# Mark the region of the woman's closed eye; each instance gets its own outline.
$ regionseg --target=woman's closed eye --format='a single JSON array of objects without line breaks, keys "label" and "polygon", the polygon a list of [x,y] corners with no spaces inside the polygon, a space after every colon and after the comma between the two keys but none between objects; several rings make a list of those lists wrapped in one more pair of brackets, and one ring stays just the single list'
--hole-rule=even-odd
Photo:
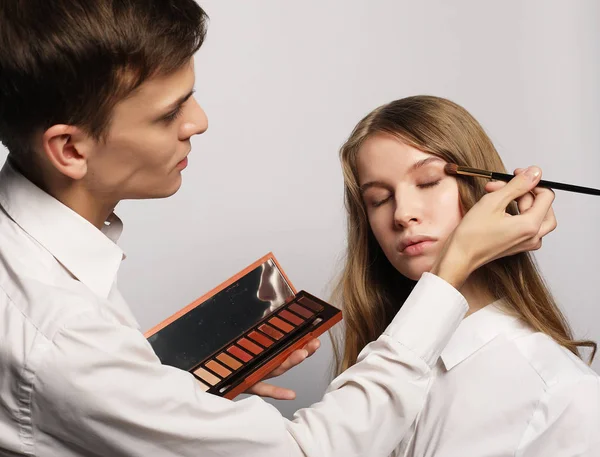
[{"label": "woman's closed eye", "polygon": [[379,207],[386,203],[392,199],[392,195],[390,194],[389,196],[383,197],[370,199],[370,205],[375,208]]},{"label": "woman's closed eye", "polygon": [[424,189],[433,187],[437,185],[441,182],[441,179],[436,179],[438,180],[435,180],[419,184],[417,184],[417,187]]}]

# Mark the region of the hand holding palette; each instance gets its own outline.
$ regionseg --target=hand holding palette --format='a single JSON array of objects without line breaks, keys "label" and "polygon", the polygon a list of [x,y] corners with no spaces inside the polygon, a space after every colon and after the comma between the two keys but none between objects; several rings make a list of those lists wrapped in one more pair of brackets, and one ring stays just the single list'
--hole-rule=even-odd
[{"label": "hand holding palette", "polygon": [[205,391],[231,399],[261,380],[283,362],[294,350],[302,348],[308,341],[322,334],[342,319],[341,311],[316,297],[304,291],[297,292],[273,255],[269,253],[236,275],[150,330],[145,335],[162,363],[191,372]]}]

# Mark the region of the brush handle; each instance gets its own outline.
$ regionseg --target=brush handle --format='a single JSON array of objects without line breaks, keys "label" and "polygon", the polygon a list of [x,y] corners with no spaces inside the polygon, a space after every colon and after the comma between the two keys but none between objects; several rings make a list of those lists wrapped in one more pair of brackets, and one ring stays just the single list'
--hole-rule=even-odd
[{"label": "brush handle", "polygon": [[[600,190],[592,188],[568,184],[544,180],[540,180],[537,187],[545,187],[553,189],[562,190],[593,195],[600,195]],[[506,174],[505,173],[491,172],[491,178],[494,179],[499,180],[507,182],[514,178],[514,175]]]}]

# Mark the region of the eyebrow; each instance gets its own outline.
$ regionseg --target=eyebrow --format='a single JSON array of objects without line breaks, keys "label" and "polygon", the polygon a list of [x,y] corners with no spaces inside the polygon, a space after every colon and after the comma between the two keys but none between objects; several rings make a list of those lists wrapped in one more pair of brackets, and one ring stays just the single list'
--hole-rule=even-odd
[{"label": "eyebrow", "polygon": [[[432,156],[427,158],[420,160],[412,164],[409,169],[407,173],[411,173],[432,163],[439,161],[443,162],[443,159],[435,156]],[[360,193],[363,194],[370,188],[375,187],[389,187],[384,182],[375,180],[366,183],[360,186]]]},{"label": "eyebrow", "polygon": [[194,94],[195,90],[193,88],[190,92],[185,95],[182,96],[170,104],[162,110],[164,115],[168,114],[173,111],[180,107],[182,105]]}]

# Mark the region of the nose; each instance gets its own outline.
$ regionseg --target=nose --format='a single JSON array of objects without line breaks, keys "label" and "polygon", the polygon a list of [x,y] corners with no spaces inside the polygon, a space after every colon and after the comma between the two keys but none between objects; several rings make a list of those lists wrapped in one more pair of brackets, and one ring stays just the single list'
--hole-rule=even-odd
[{"label": "nose", "polygon": [[180,141],[185,141],[191,138],[192,136],[204,133],[208,127],[208,120],[204,111],[194,97],[189,102],[188,114],[189,120],[181,125],[179,136]]},{"label": "nose", "polygon": [[416,196],[405,195],[401,198],[396,197],[395,202],[394,221],[394,228],[401,228],[405,229],[413,225],[421,223],[421,212],[419,203]]}]

